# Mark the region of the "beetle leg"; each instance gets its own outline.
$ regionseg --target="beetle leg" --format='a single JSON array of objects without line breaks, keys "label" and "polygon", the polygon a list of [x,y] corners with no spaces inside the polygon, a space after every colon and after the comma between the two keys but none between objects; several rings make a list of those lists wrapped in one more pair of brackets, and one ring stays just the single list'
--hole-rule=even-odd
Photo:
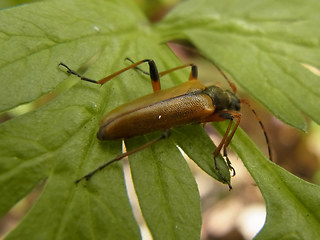
[{"label": "beetle leg", "polygon": [[[218,167],[216,159],[220,153],[220,152],[226,141],[228,135],[231,129],[233,122],[231,118],[230,121],[226,131],[220,143],[216,149],[215,150],[213,154],[214,158],[214,163],[215,169],[216,169],[218,174],[221,178],[223,181],[227,183],[227,181],[224,177],[220,171],[220,168]],[[226,159],[229,169],[230,169],[231,165],[231,163],[229,159],[227,157],[227,161]],[[232,189],[232,187],[229,183],[228,185],[230,190]]]},{"label": "beetle leg", "polygon": [[235,176],[236,172],[234,168],[233,168],[229,159],[227,155],[227,148],[229,145],[240,123],[241,118],[241,114],[236,112],[237,113],[232,113],[233,118],[237,118],[236,124],[235,125],[231,132],[226,139],[224,144],[223,146],[223,150],[224,156],[230,171],[232,172],[232,177]]},{"label": "beetle leg", "polygon": [[82,80],[87,81],[93,83],[100,84],[95,80],[93,80],[85,77],[79,74],[75,71],[71,69],[65,64],[61,62],[60,62],[58,66],[62,66],[66,68],[67,69],[67,73],[72,74],[78,77]]},{"label": "beetle leg", "polygon": [[[144,70],[137,66],[133,68],[141,72],[146,75],[150,76],[150,73]],[[127,60],[134,64],[135,62],[131,59],[128,57],[126,57],[125,60]]]},{"label": "beetle leg", "polygon": [[[145,59],[143,60],[142,60],[132,64],[131,65],[116,72],[98,81],[100,84],[104,84],[106,82],[110,80],[116,76],[132,68],[137,68],[141,71],[144,72],[143,70],[137,67],[139,65],[146,62],[149,64],[149,71],[148,75],[150,76],[152,83],[153,91],[156,92],[161,90],[160,79],[157,67],[154,61],[150,59]],[[131,59],[127,58],[129,61],[133,61]]]},{"label": "beetle leg", "polygon": [[[237,129],[240,123],[241,118],[241,114],[237,112],[229,111],[223,111],[218,113],[218,118],[229,119],[230,121],[227,128],[225,133],[220,143],[213,153],[214,157],[214,162],[215,168],[217,171],[220,177],[227,182],[222,175],[217,165],[216,158],[220,153],[220,152],[223,148],[223,153],[224,157],[229,169],[232,173],[232,176],[236,175],[235,174],[235,170],[232,166],[230,161],[227,155],[227,148]],[[237,119],[236,123],[232,130],[231,129],[233,124],[233,120],[236,118]],[[229,186],[230,190],[232,188],[230,184]]]},{"label": "beetle leg", "polygon": [[77,184],[84,179],[88,181],[92,176],[106,167],[111,164],[115,162],[119,161],[125,157],[142,150],[150,146],[163,139],[165,139],[169,137],[171,132],[170,129],[168,129],[164,131],[161,136],[150,141],[130,151],[120,154],[110,161],[100,166],[94,170],[82,177],[76,180],[75,183]]},{"label": "beetle leg", "polygon": [[234,121],[230,120],[229,124],[225,133],[222,139],[217,147],[214,152],[214,158],[215,158],[219,155],[221,150],[223,147],[225,143],[227,138],[232,126],[233,122]]},{"label": "beetle leg", "polygon": [[230,142],[234,135],[240,123],[241,118],[241,114],[237,112],[233,113],[232,114],[233,118],[236,118],[237,120],[235,125],[229,136],[227,137],[225,142],[224,147],[225,148],[229,146]]},{"label": "beetle leg", "polygon": [[[183,68],[192,66],[191,67],[191,72],[189,78],[189,80],[197,80],[198,78],[198,70],[196,65],[192,64],[185,64],[180,66],[164,71],[159,73],[160,78],[161,77],[176,70],[182,69]],[[133,67],[136,69],[143,73],[143,74],[150,75],[149,73],[140,68],[136,66],[137,67]],[[127,57],[126,60],[130,61],[131,63],[135,63],[131,59]]]},{"label": "beetle leg", "polygon": [[191,67],[191,72],[189,76],[189,80],[197,80],[198,78],[198,70],[196,65],[192,64],[185,64],[180,66],[164,71],[159,73],[160,78],[161,77],[167,74],[180,69],[188,67]]},{"label": "beetle leg", "polygon": [[236,171],[235,170],[232,166],[231,162],[228,157],[227,154],[227,149],[225,146],[223,149],[223,155],[229,168],[229,169],[232,173],[231,177],[232,175],[232,177],[236,175]]},{"label": "beetle leg", "polygon": [[[220,171],[220,169],[217,164],[216,157],[214,157],[214,165],[217,172],[219,176],[223,181],[223,182],[228,184],[229,190],[233,189],[232,188],[231,184],[229,183],[228,182],[226,178],[224,177]],[[234,171],[234,169],[230,164],[230,166]],[[227,162],[229,162],[231,164],[228,158]]]},{"label": "beetle leg", "polygon": [[[214,152],[214,156],[217,157],[223,147],[227,147],[230,143],[230,142],[234,135],[240,123],[241,118],[241,114],[238,112],[228,111],[224,111],[219,113],[218,113],[220,118],[229,119],[230,119],[230,121],[226,131],[220,143]],[[234,127],[231,131],[231,129],[233,122],[234,118],[238,119],[237,120],[236,123]],[[229,135],[230,130],[231,132],[230,134]]]},{"label": "beetle leg", "polygon": [[112,79],[122,73],[143,63],[147,62],[149,65],[149,69],[150,75],[149,73],[152,83],[152,85],[154,92],[160,91],[161,89],[159,76],[158,71],[156,65],[154,61],[150,59],[146,59],[139,61],[130,65],[130,66],[124,68],[104,78],[98,81],[87,78],[83,76],[82,76],[75,71],[69,68],[66,64],[62,63],[58,64],[66,68],[68,73],[78,76],[80,79],[86,81],[102,85],[108,81]]}]

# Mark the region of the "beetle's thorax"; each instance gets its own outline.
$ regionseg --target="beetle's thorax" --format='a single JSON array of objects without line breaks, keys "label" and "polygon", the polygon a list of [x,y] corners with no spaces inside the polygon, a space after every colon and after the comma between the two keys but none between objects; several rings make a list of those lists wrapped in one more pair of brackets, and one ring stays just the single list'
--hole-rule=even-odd
[{"label": "beetle's thorax", "polygon": [[207,94],[212,100],[215,107],[216,111],[225,110],[240,111],[240,101],[238,97],[232,92],[228,90],[224,90],[216,86],[210,86],[203,90],[203,93]]}]

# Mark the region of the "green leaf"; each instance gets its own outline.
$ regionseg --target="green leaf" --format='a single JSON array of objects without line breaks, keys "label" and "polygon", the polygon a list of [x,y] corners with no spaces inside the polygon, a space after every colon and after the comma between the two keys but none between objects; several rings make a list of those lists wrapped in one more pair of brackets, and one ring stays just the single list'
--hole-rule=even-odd
[{"label": "green leaf", "polygon": [[[127,239],[139,239],[139,231],[133,217],[127,197],[122,170],[119,166],[115,165],[107,170],[105,175],[101,175],[101,180],[84,187],[75,185],[74,181],[81,173],[78,168],[86,162],[92,169],[100,161],[102,156],[111,158],[120,153],[119,142],[108,144],[98,144],[94,137],[99,119],[94,116],[100,111],[93,103],[98,102],[96,89],[79,84],[44,107],[36,111],[14,119],[1,125],[0,129],[1,173],[0,181],[1,203],[1,215],[34,188],[41,181],[46,179],[45,189],[30,213],[7,239],[16,239],[22,236],[26,239],[40,239],[55,238],[64,239],[95,238],[101,238],[105,237]],[[107,181],[109,186],[104,185]]]},{"label": "green leaf", "polygon": [[2,0],[0,3],[0,9],[12,7],[22,4],[24,4],[34,2],[39,0]]},{"label": "green leaf", "polygon": [[[0,38],[0,56],[6,56],[1,58],[0,65],[3,91],[0,97],[0,112],[31,101],[52,90],[59,83],[64,80],[65,74],[56,67],[59,61],[64,61],[75,66],[79,66],[92,57],[99,54],[116,56],[120,47],[112,37],[105,36],[117,36],[126,32],[134,34],[137,29],[137,18],[145,22],[139,11],[133,11],[129,7],[133,4],[124,2],[119,3],[98,1],[90,4],[79,1],[54,1],[50,2],[38,3],[2,11],[0,17],[0,27],[1,31]],[[105,46],[114,46],[107,54],[105,51]],[[119,56],[119,59],[114,58],[113,65],[124,58]],[[126,21],[123,21],[122,16],[126,16]],[[106,69],[107,63],[102,69]],[[104,7],[99,7],[101,3]]]},{"label": "green leaf", "polygon": [[[204,129],[200,126],[188,125],[190,126],[184,126],[177,128],[173,128],[173,133],[171,137],[174,141],[176,145],[180,147],[199,167],[209,175],[217,179],[220,178],[215,169],[213,160],[212,156],[214,151],[216,147],[213,143]],[[224,159],[220,156],[216,159],[219,170],[220,168],[224,179],[226,179],[228,184],[230,184],[230,174],[227,166]]]},{"label": "green leaf", "polygon": [[[201,222],[200,199],[197,185],[185,160],[181,155],[179,151],[170,139],[169,140],[160,142],[155,146],[149,148],[145,151],[135,154],[130,157],[130,165],[135,188],[144,217],[152,233],[154,239],[190,239],[200,239]],[[127,141],[128,145],[128,149],[134,149],[151,139],[134,140]],[[158,224],[162,222],[166,224]]]},{"label": "green leaf", "polygon": [[[273,239],[318,239],[320,235],[320,211],[319,207],[320,197],[320,187],[316,185],[307,182],[293,175],[275,164],[265,157],[242,130],[239,128],[231,142],[231,146],[241,159],[260,189],[266,203],[267,211],[267,216],[265,225],[255,238],[264,240]],[[223,135],[227,124],[214,124],[215,128]]]},{"label": "green leaf", "polygon": [[320,109],[318,105],[320,98],[320,83],[319,78],[305,68],[302,64],[307,64],[320,68],[320,53],[319,42],[320,30],[318,24],[320,17],[319,13],[320,2],[316,0],[309,0],[304,2],[287,0],[281,1],[263,0],[259,1],[233,0],[222,1],[216,0],[201,0],[199,1],[186,1],[173,10],[158,27],[162,31],[164,40],[181,39],[187,39],[199,49],[203,55],[227,71],[240,86],[262,103],[277,117],[283,121],[299,129],[306,130],[306,123],[300,112],[304,113],[319,124]]},{"label": "green leaf", "polygon": [[[313,118],[318,115],[319,80],[300,65],[301,61],[319,67],[318,28],[315,27],[319,8],[317,2],[308,0],[311,7],[298,8],[295,2],[260,1],[256,3],[241,1],[187,1],[177,8],[161,23],[156,26],[150,24],[131,1],[77,0],[53,0],[0,11],[0,82],[0,112],[35,100],[66,82],[78,82],[57,95],[51,102],[29,113],[10,120],[0,125],[0,210],[1,216],[38,185],[44,182],[44,189],[37,201],[18,226],[8,235],[7,239],[80,239],[140,239],[140,234],[127,195],[121,164],[116,162],[89,180],[75,185],[74,181],[103,163],[112,159],[121,152],[121,141],[100,142],[95,138],[99,123],[104,114],[123,103],[152,92],[150,78],[134,70],[125,73],[101,87],[66,75],[65,70],[58,67],[58,63],[62,61],[72,68],[84,72],[86,77],[98,80],[128,65],[124,58],[129,57],[135,61],[147,58],[154,59],[160,71],[182,64],[163,42],[163,39],[175,40],[179,38],[187,39],[200,49],[202,53],[229,72],[241,86],[263,103],[281,119],[303,130],[306,124],[299,114],[300,110]],[[201,222],[199,196],[195,182],[186,163],[177,153],[177,144],[208,174],[219,179],[213,165],[212,153],[215,147],[198,125],[173,129],[171,138],[130,157],[130,167],[141,210],[154,239],[199,239]],[[288,205],[300,215],[304,205],[310,217],[298,217],[302,227],[309,223],[308,237],[314,237],[318,230],[318,212],[312,212],[319,188],[301,181],[272,165],[260,174],[261,168],[249,167],[258,159],[257,164],[267,163],[241,133],[235,139],[232,146],[243,160],[263,192],[268,208],[268,217],[266,225],[259,236],[272,236],[274,227],[282,237],[293,232],[287,226],[277,229],[280,220],[276,218]],[[167,88],[188,79],[188,71],[181,70],[163,78],[162,87]],[[130,150],[156,135],[152,134],[127,141]],[[218,163],[223,175],[229,181],[228,168],[220,157]],[[265,180],[276,180],[282,188],[276,192]],[[308,27],[304,21],[289,21],[293,9],[298,20],[305,16]],[[281,194],[283,201],[276,202],[277,194]],[[296,229],[296,236],[305,230]],[[288,187],[291,180],[296,187]],[[265,12],[275,12],[274,17]]]}]

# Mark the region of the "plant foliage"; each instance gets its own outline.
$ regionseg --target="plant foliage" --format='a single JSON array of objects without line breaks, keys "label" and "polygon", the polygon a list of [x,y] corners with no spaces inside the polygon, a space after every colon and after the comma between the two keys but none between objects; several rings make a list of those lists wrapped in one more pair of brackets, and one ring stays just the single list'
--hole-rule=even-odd
[{"label": "plant foliage", "polygon": [[[288,0],[279,1],[213,0],[185,1],[179,5],[157,24],[151,24],[132,1],[76,0],[52,0],[0,11],[0,110],[5,111],[35,100],[56,88],[61,83],[76,81],[74,76],[69,77],[57,66],[61,60],[73,68],[86,69],[85,75],[90,78],[99,79],[128,65],[123,58],[129,57],[135,60],[153,58],[161,71],[182,64],[163,42],[171,40],[188,40],[205,56],[228,72],[237,83],[263,104],[276,116],[285,122],[302,130],[307,129],[301,111],[319,124],[319,104],[320,88],[319,79],[300,63],[320,67],[319,26],[320,1],[308,0],[304,2]],[[45,182],[43,191],[32,208],[17,227],[8,235],[7,239],[55,239],[140,239],[140,233],[128,200],[121,163],[112,164],[89,181],[75,185],[74,181],[96,167],[121,153],[121,141],[100,142],[95,138],[100,120],[104,114],[120,104],[151,92],[150,79],[136,71],[129,71],[101,87],[85,82],[78,81],[47,104],[33,111],[10,120],[0,125],[0,212],[2,216],[20,200],[41,183]],[[154,239],[197,239],[200,235],[201,224],[200,201],[196,183],[186,163],[174,145],[179,145],[205,172],[219,180],[212,162],[213,144],[200,126],[187,126],[173,129],[172,137],[130,157],[130,167],[135,188],[143,215]],[[317,239],[320,234],[319,187],[299,179],[267,160],[240,129],[232,142],[232,147],[242,160],[261,190],[267,205],[267,222],[256,239]],[[187,71],[179,71],[163,78],[163,89],[178,84],[189,76]],[[159,134],[155,133],[127,141],[127,147],[131,150]],[[224,175],[229,179],[227,167],[219,157],[219,163]],[[222,134],[225,128],[223,123],[214,125]]]}]

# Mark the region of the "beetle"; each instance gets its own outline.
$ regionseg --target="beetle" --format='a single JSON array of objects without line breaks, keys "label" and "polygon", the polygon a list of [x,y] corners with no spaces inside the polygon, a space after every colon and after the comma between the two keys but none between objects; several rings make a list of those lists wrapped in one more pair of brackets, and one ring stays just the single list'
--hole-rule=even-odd
[{"label": "beetle", "polygon": [[[78,183],[84,179],[88,180],[96,173],[112,163],[143,149],[170,136],[170,128],[193,123],[200,123],[215,122],[229,120],[229,124],[221,141],[213,153],[214,165],[223,182],[227,183],[227,181],[220,172],[216,160],[221,150],[233,177],[235,174],[235,170],[232,166],[227,154],[226,150],[240,123],[241,118],[240,107],[240,103],[244,103],[250,106],[247,100],[239,99],[236,95],[236,87],[226,76],[221,69],[216,66],[219,71],[228,82],[232,90],[224,90],[216,85],[205,87],[198,79],[198,69],[196,65],[192,64],[185,64],[159,73],[155,62],[151,59],[145,59],[134,63],[133,61],[127,58],[132,64],[98,81],[87,78],[82,76],[62,62],[58,65],[67,69],[67,73],[75,75],[84,81],[102,85],[122,73],[133,68],[137,69],[150,76],[153,89],[153,93],[142,97],[120,106],[106,114],[101,121],[97,137],[100,141],[107,140],[126,139],[160,130],[164,133],[157,138],[131,151],[119,155],[115,158],[75,181]],[[187,67],[191,67],[189,81],[165,90],[161,90],[160,77],[172,72]],[[271,159],[271,151],[269,145],[269,141],[264,127],[261,121],[257,118],[262,128],[268,145],[269,155]],[[144,63],[148,63],[149,67],[149,72],[144,71],[137,66]],[[254,114],[257,116],[256,112],[251,108]],[[233,187],[228,183],[230,189]]]}]

